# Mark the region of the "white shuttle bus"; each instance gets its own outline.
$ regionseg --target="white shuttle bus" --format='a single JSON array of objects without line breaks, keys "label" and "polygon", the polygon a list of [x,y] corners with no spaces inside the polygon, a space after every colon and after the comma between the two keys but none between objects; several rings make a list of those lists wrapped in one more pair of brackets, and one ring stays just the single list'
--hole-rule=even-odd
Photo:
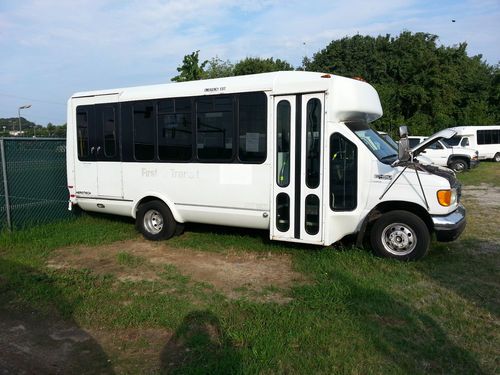
[{"label": "white shuttle bus", "polygon": [[[378,95],[373,87],[362,81],[326,74],[306,72],[277,72],[209,80],[77,93],[68,100],[67,145],[67,168],[70,208],[76,204],[83,210],[135,217],[137,227],[147,239],[158,240],[170,238],[187,222],[203,223],[268,230],[270,239],[327,246],[351,234],[357,234],[357,242],[369,241],[376,255],[404,260],[418,259],[428,252],[431,234],[435,233],[438,240],[451,241],[459,236],[465,225],[465,210],[460,203],[460,186],[451,171],[412,162],[421,149],[410,149],[402,137],[399,155],[368,125],[383,114]],[[430,141],[455,134],[449,133],[432,137]]]},{"label": "white shuttle bus", "polygon": [[479,154],[479,159],[491,159],[497,162],[500,162],[500,125],[491,125],[487,126],[463,126],[451,128],[452,130],[456,131],[457,134],[445,142],[457,149],[470,148],[477,150]]}]

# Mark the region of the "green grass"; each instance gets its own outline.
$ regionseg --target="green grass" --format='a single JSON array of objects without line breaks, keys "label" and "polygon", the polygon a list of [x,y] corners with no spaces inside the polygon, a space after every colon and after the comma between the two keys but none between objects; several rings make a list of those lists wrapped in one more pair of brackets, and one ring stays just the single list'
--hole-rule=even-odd
[{"label": "green grass", "polygon": [[459,179],[463,184],[468,185],[478,185],[484,183],[496,186],[500,186],[500,163],[497,163],[489,161],[481,161],[478,167],[457,175]]},{"label": "green grass", "polygon": [[[114,275],[99,275],[87,270],[51,269],[45,264],[54,250],[77,245],[95,246],[139,237],[130,221],[107,217],[85,215],[74,221],[43,226],[0,236],[0,311],[35,311],[49,319],[60,317],[89,331],[104,330],[111,336],[128,329],[149,330],[168,330],[171,334],[153,354],[124,357],[120,348],[133,348],[138,351],[152,350],[149,338],[126,337],[120,345],[114,346],[95,340],[122,373],[157,373],[167,369],[169,373],[196,374],[210,373],[273,374],[372,374],[477,374],[498,373],[500,340],[498,326],[500,312],[498,245],[496,251],[483,251],[485,243],[491,249],[500,243],[500,233],[490,229],[500,227],[499,209],[485,210],[472,201],[467,203],[469,211],[469,224],[461,240],[447,244],[434,243],[429,255],[419,262],[404,263],[376,258],[367,251],[357,249],[307,247],[268,241],[266,232],[204,226],[188,226],[185,234],[169,241],[170,246],[208,252],[253,252],[264,256],[270,253],[287,254],[292,257],[295,270],[304,274],[309,282],[295,285],[289,293],[292,301],[286,304],[262,303],[247,299],[233,300],[225,297],[209,284],[196,282],[171,265],[160,267],[156,281],[119,281]],[[499,165],[483,162],[478,169],[459,175],[464,183],[498,183]],[[147,260],[123,250],[115,256],[121,266],[141,270]]]}]

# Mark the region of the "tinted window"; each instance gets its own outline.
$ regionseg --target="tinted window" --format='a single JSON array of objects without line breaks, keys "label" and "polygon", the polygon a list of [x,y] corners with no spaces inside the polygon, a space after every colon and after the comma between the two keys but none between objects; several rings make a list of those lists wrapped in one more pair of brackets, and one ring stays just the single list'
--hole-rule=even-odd
[{"label": "tinted window", "polygon": [[443,140],[449,145],[452,146],[458,146],[460,142],[461,138],[461,136],[454,136],[451,138]]},{"label": "tinted window", "polygon": [[185,161],[192,159],[192,141],[191,99],[169,99],[160,101],[158,105],[159,114],[158,117],[158,152],[160,160]]},{"label": "tinted window", "polygon": [[239,95],[239,160],[249,162],[264,162],[266,158],[267,138],[267,96],[263,93],[249,93]]},{"label": "tinted window", "polygon": [[418,139],[410,138],[409,141],[410,148],[412,148],[416,146],[420,143],[420,139]]},{"label": "tinted window", "polygon": [[319,198],[315,195],[307,195],[305,202],[305,229],[308,234],[313,235],[317,234],[319,231]]},{"label": "tinted window", "polygon": [[353,143],[339,133],[333,133],[330,139],[330,206],[332,210],[346,211],[355,209],[357,205],[357,148]]},{"label": "tinted window", "polygon": [[315,188],[319,186],[320,170],[320,150],[321,146],[320,143],[321,121],[321,101],[315,98],[308,101],[307,106],[306,131],[306,185],[310,188]]},{"label": "tinted window", "polygon": [[290,199],[288,195],[284,193],[279,193],[276,198],[276,226],[279,231],[284,232],[288,232],[290,225]]},{"label": "tinted window", "polygon": [[460,145],[463,147],[465,147],[469,146],[469,140],[466,136],[466,138],[462,138],[464,139],[462,140]]},{"label": "tinted window", "polygon": [[214,97],[202,98],[197,101],[197,155],[200,160],[212,161],[218,161],[231,160],[233,155],[233,121],[232,96],[224,96],[220,97]]},{"label": "tinted window", "polygon": [[112,157],[116,156],[116,133],[115,112],[114,108],[110,107],[105,107],[102,111],[103,136],[104,138],[104,155],[107,157]]},{"label": "tinted window", "polygon": [[276,163],[277,167],[277,184],[281,187],[285,187],[289,185],[290,171],[290,129],[291,113],[290,102],[283,100],[278,103],[277,108],[277,159]]},{"label": "tinted window", "polygon": [[154,150],[155,128],[155,124],[154,107],[152,102],[136,102],[133,106],[133,117],[134,139],[134,155],[136,160],[143,161],[153,160],[155,154]]},{"label": "tinted window", "polygon": [[443,149],[443,146],[437,141],[433,143],[426,148],[431,149],[435,149],[433,150]]},{"label": "tinted window", "polygon": [[77,143],[78,157],[79,159],[89,157],[89,135],[88,128],[89,118],[88,111],[78,107],[77,110]]},{"label": "tinted window", "polygon": [[500,142],[500,130],[494,129],[490,130],[478,130],[477,133],[477,143],[480,144],[499,144]]}]

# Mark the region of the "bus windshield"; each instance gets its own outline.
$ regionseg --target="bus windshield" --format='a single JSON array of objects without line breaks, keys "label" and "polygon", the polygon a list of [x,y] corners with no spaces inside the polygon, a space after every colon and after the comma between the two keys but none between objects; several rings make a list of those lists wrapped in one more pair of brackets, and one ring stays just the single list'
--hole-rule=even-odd
[{"label": "bus windshield", "polygon": [[389,164],[393,162],[397,159],[397,151],[373,129],[369,127],[368,123],[364,122],[351,122],[346,124],[349,128],[368,148],[377,158],[379,160],[384,163]]}]

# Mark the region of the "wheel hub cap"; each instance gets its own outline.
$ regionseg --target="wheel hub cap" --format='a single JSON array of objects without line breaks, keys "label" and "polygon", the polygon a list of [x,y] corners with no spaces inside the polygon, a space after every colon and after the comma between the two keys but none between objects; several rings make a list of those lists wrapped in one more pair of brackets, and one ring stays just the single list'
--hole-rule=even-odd
[{"label": "wheel hub cap", "polygon": [[163,227],[163,218],[161,214],[161,213],[156,210],[150,210],[145,213],[144,218],[144,228],[149,232],[153,234],[158,234],[156,233],[162,232],[161,231]]},{"label": "wheel hub cap", "polygon": [[388,225],[383,231],[382,236],[382,242],[386,250],[391,253],[399,256],[408,254],[413,251],[416,245],[417,239],[413,230],[404,224],[398,223]]}]

